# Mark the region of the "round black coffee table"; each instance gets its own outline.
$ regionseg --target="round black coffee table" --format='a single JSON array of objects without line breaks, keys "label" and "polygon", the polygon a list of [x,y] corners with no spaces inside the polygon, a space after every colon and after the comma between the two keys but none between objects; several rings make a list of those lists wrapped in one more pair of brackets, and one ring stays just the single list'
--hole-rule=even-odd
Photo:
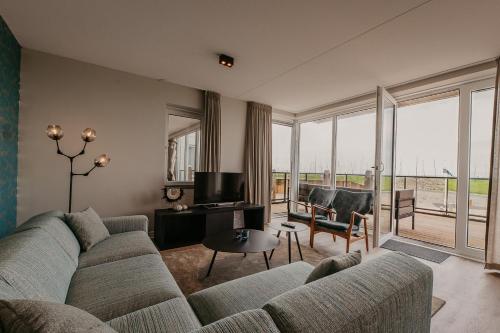
[{"label": "round black coffee table", "polygon": [[[206,276],[209,276],[213,266],[216,256],[218,252],[239,253],[252,253],[263,252],[267,269],[269,269],[269,263],[266,252],[272,250],[277,247],[280,243],[279,239],[267,232],[259,230],[249,229],[239,229],[235,230],[231,230],[218,232],[217,234],[208,236],[202,242],[205,247],[214,250],[213,256]],[[236,233],[243,230],[249,230],[249,235],[247,240],[236,239]]]}]

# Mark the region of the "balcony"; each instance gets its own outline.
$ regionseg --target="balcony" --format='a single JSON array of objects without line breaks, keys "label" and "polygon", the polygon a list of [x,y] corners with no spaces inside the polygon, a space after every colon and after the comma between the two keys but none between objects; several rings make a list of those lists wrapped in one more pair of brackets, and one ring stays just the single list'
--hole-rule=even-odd
[{"label": "balcony", "polygon": [[[415,229],[411,230],[411,218],[401,219],[399,226],[399,235],[405,237],[451,248],[455,247],[456,199],[457,178],[451,177],[396,176],[396,190],[407,189],[414,189],[416,201]],[[468,235],[468,245],[475,248],[484,249],[484,241],[486,225],[488,178],[470,178]],[[286,203],[289,197],[290,173],[281,172],[273,172],[272,216],[282,216],[286,214],[287,208]],[[330,181],[328,175],[317,173],[301,173],[299,184],[299,201],[305,201],[310,190],[313,186],[329,187]],[[361,174],[336,174],[336,187],[363,189],[371,187],[372,180]],[[384,187],[388,187],[388,182],[384,181]]]}]

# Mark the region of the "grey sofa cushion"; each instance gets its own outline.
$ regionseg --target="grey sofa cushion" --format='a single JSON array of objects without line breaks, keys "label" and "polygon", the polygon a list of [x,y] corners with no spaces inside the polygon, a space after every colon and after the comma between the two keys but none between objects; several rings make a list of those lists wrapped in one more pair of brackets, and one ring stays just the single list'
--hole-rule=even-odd
[{"label": "grey sofa cushion", "polygon": [[66,303],[87,311],[102,320],[106,321],[155,304],[183,295],[171,274],[166,267],[160,256],[151,254],[120,260],[114,262],[78,269],[73,276],[66,300]]},{"label": "grey sofa cushion", "polygon": [[263,308],[268,312],[281,332],[341,332],[345,333],[364,332],[430,332],[432,293],[432,269],[415,259],[401,253],[390,253],[361,264],[287,292],[269,301]]},{"label": "grey sofa cushion", "polygon": [[44,301],[26,300],[14,300],[10,301],[0,300],[0,332],[15,332],[60,333],[83,332],[96,332],[109,333],[116,332],[112,328],[90,314],[69,305],[54,303]]},{"label": "grey sofa cushion", "polygon": [[279,267],[220,284],[200,291],[190,295],[187,299],[195,311],[202,324],[206,325],[225,317],[235,314],[242,311],[261,308],[265,303],[274,297],[299,286],[303,285],[307,277],[314,267],[304,262],[297,262],[292,264]]},{"label": "grey sofa cushion", "polygon": [[264,311],[260,309],[252,310],[241,312],[232,316],[222,319],[195,331],[191,333],[278,333],[280,332],[268,314]]},{"label": "grey sofa cushion", "polygon": [[87,251],[88,250],[98,243],[110,237],[108,229],[106,228],[98,214],[90,207],[83,211],[67,214],[65,216],[67,223],[77,238],[83,251]]},{"label": "grey sofa cushion", "polygon": [[[325,220],[316,220],[316,226],[339,231],[343,232],[347,231],[350,225],[349,223],[344,223],[335,221]],[[353,225],[352,231],[356,232],[360,229],[358,225]]]},{"label": "grey sofa cushion", "polygon": [[85,252],[82,252],[79,258],[79,268],[87,267],[137,256],[149,254],[160,254],[146,233],[142,231],[134,231],[130,232],[112,234],[111,237],[97,244],[89,250]]},{"label": "grey sofa cushion", "polygon": [[60,211],[51,211],[34,216],[31,218],[16,229],[16,233],[35,228],[41,228],[51,235],[53,238],[73,260],[77,265],[78,261],[78,257],[80,253],[80,245],[74,234],[64,221],[64,213]]},{"label": "grey sofa cushion", "polygon": [[[303,212],[289,212],[288,216],[293,219],[310,222],[312,218],[312,214],[311,213]],[[322,215],[316,215],[315,218],[316,222],[318,220],[327,220],[327,217]]]},{"label": "grey sofa cushion", "polygon": [[351,267],[361,263],[361,254],[360,250],[355,252],[346,254],[327,258],[322,260],[314,269],[310,274],[306,280],[306,284],[316,280],[330,275]]},{"label": "grey sofa cushion", "polygon": [[39,228],[35,228],[20,232],[15,233],[5,238],[0,241],[0,279],[3,280],[15,289],[26,298],[45,300],[62,303],[65,301],[67,292],[72,276],[76,269],[76,264],[53,237],[43,229]]},{"label": "grey sofa cushion", "polygon": [[180,333],[189,332],[201,327],[200,323],[184,297],[177,297],[161,303],[154,305],[145,308],[114,319],[107,323],[120,333],[150,333],[157,332]]}]

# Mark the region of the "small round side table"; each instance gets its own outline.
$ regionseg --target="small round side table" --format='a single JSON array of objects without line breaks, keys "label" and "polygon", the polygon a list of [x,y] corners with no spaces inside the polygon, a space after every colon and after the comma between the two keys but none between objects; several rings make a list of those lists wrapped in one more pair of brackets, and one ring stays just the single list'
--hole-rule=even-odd
[{"label": "small round side table", "polygon": [[[288,221],[287,224],[292,224],[295,228],[288,227],[281,224],[283,222],[272,222],[268,225],[273,229],[278,230],[277,236],[279,239],[281,232],[286,232],[287,236],[288,248],[288,259],[291,264],[291,233],[295,234],[295,238],[299,252],[301,261],[303,259],[301,249],[298,238],[297,233],[305,231],[309,228],[307,225],[300,223],[292,222]],[[272,257],[274,252],[274,248],[270,254],[269,261]]]}]

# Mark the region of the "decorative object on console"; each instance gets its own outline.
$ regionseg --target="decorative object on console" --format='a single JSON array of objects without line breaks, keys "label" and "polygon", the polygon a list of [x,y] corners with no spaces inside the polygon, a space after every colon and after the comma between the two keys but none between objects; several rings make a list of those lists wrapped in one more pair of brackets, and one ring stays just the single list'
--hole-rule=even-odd
[{"label": "decorative object on console", "polygon": [[166,199],[168,203],[169,202],[174,202],[180,200],[184,194],[184,190],[182,188],[176,187],[169,187],[165,186],[163,189],[163,199]]},{"label": "decorative object on console", "polygon": [[175,202],[181,199],[184,193],[183,189],[178,187],[175,187],[165,186],[163,190],[164,194],[163,198],[167,200],[167,202]]},{"label": "decorative object on console", "polygon": [[[185,182],[181,181],[175,182],[169,182],[164,185],[162,190],[163,194],[162,199],[165,199],[166,207],[175,211],[186,210],[193,205],[193,194],[194,184],[190,182]],[[178,210],[178,205],[180,207]]]},{"label": "decorative object on console", "polygon": [[68,158],[70,162],[70,178],[69,199],[69,203],[68,212],[72,213],[71,212],[72,208],[72,199],[73,177],[76,176],[87,176],[97,167],[105,167],[110,163],[110,158],[105,154],[100,155],[94,159],[94,165],[91,169],[84,173],[75,173],[73,170],[73,160],[77,157],[85,154],[85,150],[86,146],[89,142],[93,142],[96,138],[96,131],[91,128],[87,128],[82,131],[81,137],[84,142],[84,146],[80,152],[74,155],[68,155],[62,152],[59,145],[59,140],[63,139],[64,133],[62,129],[59,125],[48,125],[46,132],[48,137],[56,142],[57,148],[57,154],[64,156]]}]

